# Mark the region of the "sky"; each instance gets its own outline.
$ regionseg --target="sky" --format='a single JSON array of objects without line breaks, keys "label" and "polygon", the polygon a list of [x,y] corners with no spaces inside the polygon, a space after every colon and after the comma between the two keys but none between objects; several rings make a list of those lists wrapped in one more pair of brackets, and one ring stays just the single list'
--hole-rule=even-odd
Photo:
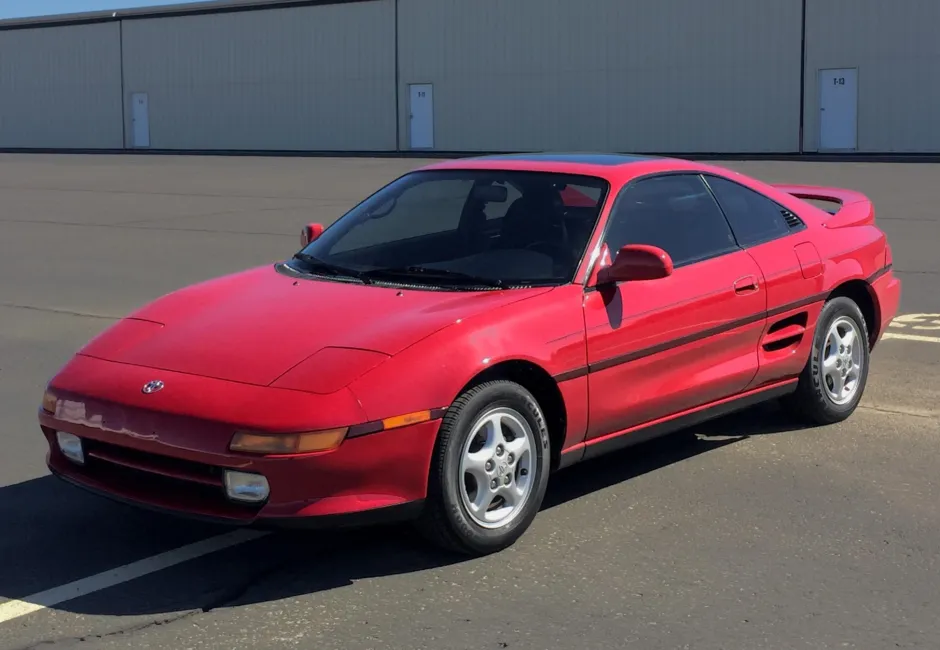
[{"label": "sky", "polygon": [[183,4],[188,0],[0,0],[0,19],[31,17],[43,15],[68,14],[89,11],[124,9],[128,8],[174,4]]}]

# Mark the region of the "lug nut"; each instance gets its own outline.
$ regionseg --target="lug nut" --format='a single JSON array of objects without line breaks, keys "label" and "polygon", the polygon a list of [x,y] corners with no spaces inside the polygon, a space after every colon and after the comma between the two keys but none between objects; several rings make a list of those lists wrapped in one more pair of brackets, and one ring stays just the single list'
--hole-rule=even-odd
[{"label": "lug nut", "polygon": [[492,471],[494,464],[492,460],[488,460],[487,462],[486,460],[485,467],[486,471]]},{"label": "lug nut", "polygon": [[504,449],[502,445],[498,445],[496,449],[496,452],[497,456],[502,456]]},{"label": "lug nut", "polygon": [[490,485],[491,487],[491,489],[495,489],[498,487],[498,483],[496,479],[492,480]]},{"label": "lug nut", "polygon": [[510,453],[507,458],[507,459],[509,463],[513,463],[515,458],[513,457],[515,456],[511,453]]},{"label": "lug nut", "polygon": [[507,474],[504,479],[504,483],[505,485],[509,485],[511,482],[511,476]]}]

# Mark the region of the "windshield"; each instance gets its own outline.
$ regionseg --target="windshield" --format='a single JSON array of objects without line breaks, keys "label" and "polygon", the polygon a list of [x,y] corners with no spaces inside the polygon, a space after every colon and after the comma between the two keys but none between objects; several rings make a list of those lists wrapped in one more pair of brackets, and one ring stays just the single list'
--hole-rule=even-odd
[{"label": "windshield", "polygon": [[452,288],[493,288],[570,283],[593,231],[609,188],[607,181],[591,176],[496,170],[430,170],[410,173],[389,184],[346,214],[302,250],[289,264],[296,270],[339,279]]}]

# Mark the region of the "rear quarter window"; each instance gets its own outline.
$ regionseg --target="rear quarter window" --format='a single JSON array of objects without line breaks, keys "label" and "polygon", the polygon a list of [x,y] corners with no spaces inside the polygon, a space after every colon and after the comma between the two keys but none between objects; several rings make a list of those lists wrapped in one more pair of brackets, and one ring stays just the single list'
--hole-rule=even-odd
[{"label": "rear quarter window", "polygon": [[743,247],[755,246],[785,236],[791,232],[784,215],[785,208],[774,201],[752,190],[732,181],[715,176],[706,175],[705,179],[715,196],[718,203],[729,222],[739,245]]}]

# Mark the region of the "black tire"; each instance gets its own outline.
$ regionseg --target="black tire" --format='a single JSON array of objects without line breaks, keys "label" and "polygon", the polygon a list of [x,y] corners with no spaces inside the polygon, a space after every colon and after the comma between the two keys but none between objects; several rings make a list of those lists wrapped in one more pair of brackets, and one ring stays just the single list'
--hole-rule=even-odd
[{"label": "black tire", "polygon": [[[514,544],[528,528],[540,509],[548,483],[550,464],[550,436],[543,412],[534,396],[523,387],[511,381],[497,380],[477,385],[458,397],[448,410],[442,422],[431,463],[426,507],[417,524],[420,531],[433,543],[446,549],[464,554],[478,556],[500,551]],[[522,416],[532,431],[535,442],[532,446],[530,466],[532,473],[530,491],[518,514],[507,524],[498,528],[486,528],[474,521],[461,497],[464,477],[460,475],[460,463],[464,448],[478,419],[493,408],[511,408]]]},{"label": "black tire", "polygon": [[[847,297],[835,297],[827,302],[821,312],[815,330],[811,355],[800,376],[796,391],[783,400],[784,405],[797,416],[811,424],[828,425],[843,421],[853,414],[864,394],[870,367],[870,341],[866,321],[857,304]],[[861,335],[860,348],[862,367],[856,390],[850,400],[841,404],[833,400],[826,388],[822,362],[826,347],[826,338],[831,326],[840,318],[846,318],[852,321]]]}]

